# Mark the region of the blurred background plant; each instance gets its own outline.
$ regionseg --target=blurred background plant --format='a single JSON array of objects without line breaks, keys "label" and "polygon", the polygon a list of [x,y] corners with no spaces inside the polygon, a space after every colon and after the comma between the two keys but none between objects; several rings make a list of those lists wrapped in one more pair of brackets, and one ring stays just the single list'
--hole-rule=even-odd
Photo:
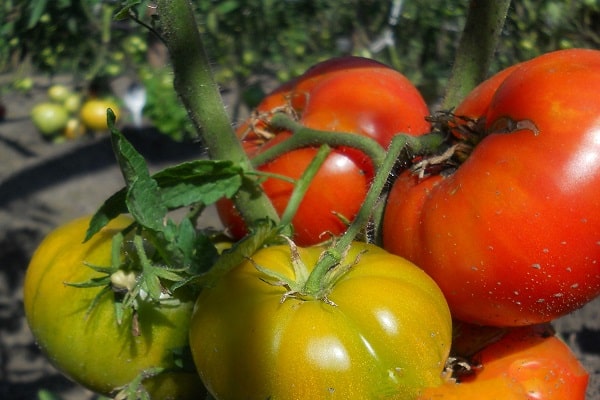
[{"label": "blurred background plant", "polygon": [[[468,1],[436,0],[421,2],[410,0],[193,0],[209,56],[215,65],[215,77],[224,90],[234,89],[238,95],[230,106],[234,120],[258,102],[271,85],[287,80],[319,61],[336,55],[353,54],[374,58],[390,64],[408,76],[421,90],[428,101],[433,105],[443,93],[467,9]],[[121,16],[131,16],[160,33],[160,21],[154,13],[153,2],[148,0],[4,0],[0,6],[0,72],[14,76],[10,89],[31,90],[33,74],[71,75],[75,86],[87,89],[125,75],[144,86],[148,95],[143,116],[159,130],[177,140],[189,139],[191,127],[172,87],[172,78],[166,54],[159,39],[145,27],[130,18],[114,19],[115,14],[126,7]],[[600,0],[521,0],[511,5],[502,40],[492,67],[492,72],[547,51],[572,47],[600,48]]]}]

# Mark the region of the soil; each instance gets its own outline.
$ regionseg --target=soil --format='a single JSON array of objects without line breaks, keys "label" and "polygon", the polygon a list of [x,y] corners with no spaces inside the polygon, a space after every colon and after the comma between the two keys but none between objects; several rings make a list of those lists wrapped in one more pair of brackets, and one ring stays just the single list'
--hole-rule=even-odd
[{"label": "soil", "polygon": [[[36,80],[36,88],[28,95],[17,93],[5,93],[2,98],[7,108],[6,120],[0,123],[0,399],[27,400],[37,399],[39,390],[50,390],[65,400],[94,399],[95,395],[64,377],[53,368],[38,349],[25,321],[23,313],[22,282],[27,265],[32,253],[45,235],[55,227],[78,216],[91,213],[112,193],[123,186],[123,182],[106,135],[97,135],[58,144],[50,143],[42,139],[28,118],[31,106],[42,99],[49,82],[42,80]],[[591,374],[587,400],[600,400],[600,298],[579,310],[554,322],[558,334],[567,342]],[[127,127],[126,115],[123,130],[127,136],[147,159],[152,170],[202,156],[202,147],[195,143],[175,143],[147,126],[138,130]],[[209,213],[204,223],[213,226],[219,224],[214,215]]]}]

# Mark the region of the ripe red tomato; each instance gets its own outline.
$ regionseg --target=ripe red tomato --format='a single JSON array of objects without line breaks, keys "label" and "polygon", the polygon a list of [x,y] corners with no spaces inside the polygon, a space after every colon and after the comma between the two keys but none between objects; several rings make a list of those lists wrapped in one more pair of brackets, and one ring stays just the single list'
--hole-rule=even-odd
[{"label": "ripe red tomato", "polygon": [[509,73],[492,96],[485,116],[485,136],[455,173],[427,176],[422,179],[412,173],[404,173],[394,184],[388,199],[383,226],[384,248],[411,260],[426,270],[440,285],[456,318],[475,323],[493,325],[524,325],[548,321],[577,309],[600,294],[600,197],[597,192],[600,182],[600,106],[597,93],[600,88],[600,50],[568,50],[550,53],[522,64]]},{"label": "ripe red tomato", "polygon": [[[511,330],[497,341],[486,347],[474,356],[475,365],[471,374],[461,378],[459,383],[451,382],[424,391],[419,400],[478,400],[484,398],[488,400],[584,400],[589,378],[588,374],[566,344],[547,330],[546,326],[528,326]],[[477,327],[472,327],[475,331],[468,335],[471,339],[477,337]]]},{"label": "ripe red tomato", "polygon": [[[305,126],[319,130],[354,133],[374,138],[383,148],[387,147],[395,134],[401,132],[413,135],[419,135],[429,131],[431,125],[424,119],[428,114],[427,106],[417,89],[400,73],[376,61],[357,57],[344,57],[326,61],[310,69],[302,76],[285,84],[264,99],[251,118],[243,123],[238,130],[238,134],[243,141],[246,150],[251,157],[258,155],[275,143],[287,139],[290,133],[275,130],[269,126],[269,119],[274,112],[282,111],[294,116]],[[311,245],[326,239],[323,235],[329,233],[337,235],[345,230],[347,222],[353,219],[364,199],[374,173],[372,163],[363,153],[353,149],[337,147],[321,167],[304,198],[292,222],[295,229],[294,240],[300,245]],[[317,152],[318,145],[291,151],[258,168],[260,171],[284,175],[296,179],[300,177]],[[294,187],[292,183],[270,178],[263,183],[263,188],[279,213],[283,213]],[[245,225],[231,202],[224,199],[218,205],[219,214],[223,223],[237,239],[245,234]]]}]

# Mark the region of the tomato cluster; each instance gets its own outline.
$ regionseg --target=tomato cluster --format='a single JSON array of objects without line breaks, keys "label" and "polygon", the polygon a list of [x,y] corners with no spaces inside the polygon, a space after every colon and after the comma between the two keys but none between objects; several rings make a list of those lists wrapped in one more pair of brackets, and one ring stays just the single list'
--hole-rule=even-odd
[{"label": "tomato cluster", "polygon": [[[359,210],[381,166],[364,151],[345,142],[334,146],[312,180],[292,220],[292,237],[281,238],[282,227],[249,229],[229,199],[218,200],[217,207],[227,232],[240,241],[226,250],[209,271],[200,271],[180,285],[160,286],[159,294],[176,301],[147,310],[144,296],[135,301],[134,322],[139,318],[142,336],[128,336],[109,318],[110,296],[95,303],[97,292],[61,285],[111,272],[111,297],[122,296],[144,280],[144,269],[161,270],[152,264],[138,270],[98,268],[112,261],[140,257],[128,245],[109,251],[109,241],[132,221],[120,218],[84,244],[72,243],[72,233],[80,234],[87,219],[57,231],[43,243],[31,262],[25,285],[25,309],[33,332],[58,368],[94,390],[108,394],[148,369],[165,368],[182,398],[190,393],[180,379],[218,399],[263,398],[284,399],[330,398],[335,399],[584,399],[589,376],[570,350],[549,327],[549,322],[578,308],[600,295],[600,199],[594,190],[600,183],[600,104],[595,93],[600,85],[600,51],[575,49],[550,53],[508,68],[476,87],[454,111],[432,116],[416,88],[401,73],[374,61],[353,56],[325,61],[268,95],[236,132],[249,158],[259,160],[274,149],[286,149],[256,164],[261,188],[282,216],[287,210],[293,192],[323,143],[336,134],[368,138],[384,153],[399,134],[417,141],[436,135],[444,139],[435,151],[423,153],[407,147],[388,181],[389,192],[380,197],[385,206],[374,236],[381,246],[356,240],[340,251],[338,244]],[[104,355],[75,346],[65,353],[64,338],[81,335],[115,342]],[[197,374],[187,375],[170,358],[173,348],[189,346]],[[307,131],[326,139],[287,149],[281,146]],[[135,180],[126,196],[113,196],[108,203],[136,201]],[[170,246],[154,247],[159,235],[148,235],[148,253],[169,252]],[[119,365],[115,370],[98,372],[97,363],[108,364],[107,356]],[[144,383],[157,398],[169,398],[168,394],[154,393],[156,375]],[[192,266],[167,266],[169,279]],[[201,288],[191,297],[187,283],[201,283]],[[54,291],[75,301],[51,301]],[[79,319],[67,328],[62,322],[74,314]],[[196,238],[187,230],[185,238],[168,239],[183,242]],[[195,261],[195,248],[181,257]],[[163,174],[157,187],[173,175]],[[139,231],[148,221],[137,221]],[[143,194],[156,189],[146,185]]]},{"label": "tomato cluster", "polygon": [[62,84],[55,84],[48,88],[47,93],[48,99],[35,105],[31,111],[31,120],[35,127],[45,139],[58,142],[80,138],[88,131],[104,131],[108,130],[106,115],[107,108],[111,108],[117,117],[120,113],[119,107],[111,97],[85,97]]}]

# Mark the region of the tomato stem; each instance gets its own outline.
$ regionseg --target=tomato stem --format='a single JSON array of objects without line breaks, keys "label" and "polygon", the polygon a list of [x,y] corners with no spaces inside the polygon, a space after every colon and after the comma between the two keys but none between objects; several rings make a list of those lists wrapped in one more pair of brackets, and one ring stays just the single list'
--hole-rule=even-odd
[{"label": "tomato stem", "polygon": [[291,195],[285,210],[281,217],[281,224],[283,225],[290,224],[303,198],[309,187],[312,180],[319,170],[325,161],[327,157],[331,152],[331,147],[325,144],[319,148],[317,153],[309,165],[305,170],[300,178],[296,182],[294,189]]},{"label": "tomato stem", "polygon": [[275,129],[286,130],[293,133],[290,138],[272,147],[253,158],[252,162],[254,166],[259,166],[264,164],[289,151],[303,147],[314,146],[317,144],[326,144],[332,147],[336,147],[343,146],[355,148],[366,154],[372,161],[375,166],[380,165],[383,161],[385,157],[385,150],[374,140],[366,136],[341,132],[322,131],[309,128],[302,125],[283,113],[275,113],[270,121],[270,125]]},{"label": "tomato stem", "polygon": [[450,110],[457,106],[464,97],[478,84],[486,78],[507,14],[510,0],[486,1],[471,0],[464,29],[458,47],[453,68],[442,105],[442,109]]},{"label": "tomato stem", "polygon": [[[228,160],[238,163],[246,170],[253,171],[253,167],[234,131],[210,67],[201,36],[198,30],[191,4],[185,0],[157,0],[157,9],[163,28],[164,39],[171,57],[175,78],[174,87],[186,108],[192,122],[207,148],[210,158]],[[255,182],[247,182],[233,199],[244,220],[250,223],[265,218],[278,222],[279,218],[269,199],[257,186]]]},{"label": "tomato stem", "polygon": [[[323,299],[328,293],[335,282],[326,280],[326,276],[331,269],[340,267],[340,262],[359,233],[369,221],[377,204],[381,199],[381,195],[395,166],[400,161],[409,161],[414,155],[435,152],[444,144],[445,134],[439,132],[435,132],[418,137],[404,134],[400,134],[394,137],[371,185],[364,201],[357,215],[344,234],[334,242],[333,246],[325,250],[309,277],[305,285],[304,293]],[[337,274],[329,274],[330,277],[337,277]],[[405,159],[409,160],[403,160],[403,154]]]}]

